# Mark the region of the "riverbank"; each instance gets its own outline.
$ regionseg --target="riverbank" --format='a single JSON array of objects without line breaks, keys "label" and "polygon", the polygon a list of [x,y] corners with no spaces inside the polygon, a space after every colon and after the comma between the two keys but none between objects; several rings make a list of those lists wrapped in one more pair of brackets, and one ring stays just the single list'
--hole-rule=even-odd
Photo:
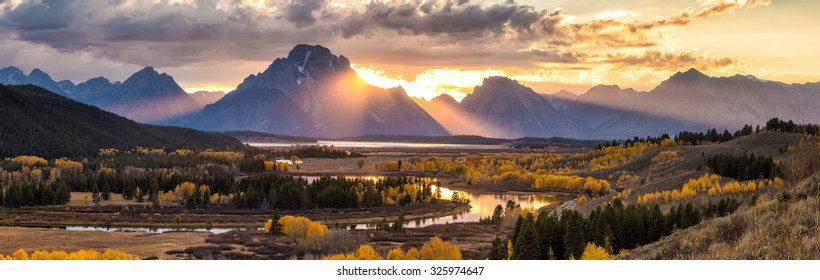
[{"label": "riverbank", "polygon": [[[165,206],[160,209],[154,209],[147,206],[123,205],[107,205],[97,208],[90,206],[41,207],[17,209],[8,209],[0,212],[0,226],[17,226],[46,228],[75,226],[98,227],[189,228],[258,228],[273,215],[273,211],[262,210],[235,209],[228,206],[215,206],[211,208],[191,210],[181,206]],[[406,206],[385,206],[365,208],[331,209],[317,209],[293,211],[279,211],[279,215],[291,215],[304,216],[331,226],[340,226],[358,224],[374,224],[385,218],[394,220],[403,214],[407,221],[455,215],[469,210],[471,206],[444,200],[434,200],[429,203]]]}]

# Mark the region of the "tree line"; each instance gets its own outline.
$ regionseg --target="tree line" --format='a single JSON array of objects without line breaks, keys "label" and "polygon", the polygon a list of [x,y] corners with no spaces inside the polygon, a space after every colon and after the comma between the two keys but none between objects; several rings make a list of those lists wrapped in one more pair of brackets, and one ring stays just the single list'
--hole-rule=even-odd
[{"label": "tree line", "polygon": [[489,259],[576,259],[581,257],[590,242],[606,250],[610,254],[632,249],[642,245],[654,242],[678,229],[682,229],[696,225],[703,219],[727,215],[734,212],[739,206],[738,202],[730,197],[715,203],[710,202],[701,210],[689,203],[672,207],[668,212],[663,213],[658,205],[646,206],[639,204],[632,204],[625,206],[617,202],[609,204],[604,208],[598,207],[586,217],[575,211],[569,210],[563,211],[560,216],[545,212],[539,213],[537,217],[530,213],[518,216],[513,232],[505,237],[498,237],[494,240]]},{"label": "tree line", "polygon": [[715,173],[726,177],[730,177],[740,181],[763,179],[770,179],[779,176],[781,172],[779,166],[771,157],[757,156],[753,153],[749,154],[736,154],[727,152],[718,154],[712,156],[705,162],[705,166],[709,168]]},{"label": "tree line", "polygon": [[4,190],[0,186],[0,206],[5,206],[11,208],[18,208],[24,206],[47,205],[61,205],[66,204],[70,201],[71,195],[69,188],[64,182],[49,182],[45,183],[26,182],[19,184],[13,184],[9,185],[8,189]]},{"label": "tree line", "polygon": [[666,133],[656,137],[648,136],[642,138],[636,136],[631,139],[627,139],[622,142],[615,140],[597,145],[595,149],[597,150],[608,147],[615,147],[623,145],[628,146],[633,143],[641,143],[645,142],[659,144],[666,139],[671,139],[680,144],[693,145],[697,145],[703,143],[721,143],[729,141],[739,137],[753,134],[762,131],[769,131],[815,135],[820,135],[820,126],[816,124],[796,124],[791,120],[785,121],[778,118],[772,118],[766,122],[764,128],[759,125],[754,126],[747,124],[732,134],[728,129],[724,129],[723,132],[718,132],[717,128],[713,128],[703,132],[681,131],[672,138]]},{"label": "tree line", "polygon": [[816,124],[797,124],[792,121],[793,120],[785,121],[778,118],[773,118],[766,122],[765,130],[770,131],[793,133],[812,135],[820,135],[820,127]]},{"label": "tree line", "polygon": [[429,202],[433,197],[432,186],[426,180],[406,177],[392,177],[376,180],[357,178],[334,177],[324,176],[310,183],[304,178],[272,174],[261,176],[254,176],[243,179],[231,189],[234,206],[240,208],[265,208],[281,210],[309,209],[320,208],[347,208],[370,207],[385,205],[406,205]]}]

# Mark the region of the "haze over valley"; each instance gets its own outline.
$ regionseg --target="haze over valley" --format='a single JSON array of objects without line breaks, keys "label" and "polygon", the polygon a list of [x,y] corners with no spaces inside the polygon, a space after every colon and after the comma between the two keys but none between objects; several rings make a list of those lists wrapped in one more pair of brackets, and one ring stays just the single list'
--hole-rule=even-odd
[{"label": "haze over valley", "polygon": [[[336,276],[358,271],[348,260],[498,260],[419,269],[408,263],[406,271],[441,276],[515,276],[517,260],[704,259],[820,260],[820,72],[819,1],[799,0],[606,0],[265,0],[0,0],[0,260],[156,260],[341,260]],[[260,271],[283,277],[327,278],[321,262],[304,272],[287,263],[265,262]],[[69,275],[115,275],[113,264]],[[726,277],[745,278],[754,272],[726,265]],[[163,270],[143,269],[140,278],[168,278]],[[783,277],[819,267],[808,264],[805,269],[768,270]],[[540,265],[520,269],[530,276],[550,269]],[[242,278],[250,270],[227,267],[220,270]],[[607,268],[605,277],[631,274]],[[196,271],[214,277],[212,268]]]},{"label": "haze over valley", "polygon": [[101,76],[76,85],[69,81],[56,81],[37,68],[27,75],[15,67],[0,68],[0,84],[33,84],[67,97],[145,123],[172,125],[217,132],[245,130],[298,136],[339,137],[381,134],[388,135],[475,135],[510,139],[529,136],[586,139],[624,139],[636,136],[671,134],[681,131],[702,131],[712,128],[734,130],[746,124],[762,123],[771,118],[790,119],[808,123],[820,122],[820,86],[816,83],[794,84],[763,80],[750,76],[710,77],[693,68],[676,73],[649,91],[622,89],[616,85],[598,85],[579,95],[563,91],[555,93],[538,93],[511,78],[496,76],[487,78],[460,102],[445,93],[430,100],[409,97],[402,87],[384,89],[370,85],[353,70],[347,58],[321,46],[296,45],[286,57],[278,58],[264,71],[249,76],[229,94],[217,92],[186,93],[171,76],[147,66],[122,82],[112,82]]}]

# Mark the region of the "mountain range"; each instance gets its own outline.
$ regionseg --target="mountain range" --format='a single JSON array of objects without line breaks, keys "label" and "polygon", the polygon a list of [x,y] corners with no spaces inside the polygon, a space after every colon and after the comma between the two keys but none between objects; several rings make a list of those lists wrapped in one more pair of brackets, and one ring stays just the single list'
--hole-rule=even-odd
[{"label": "mountain range", "polygon": [[711,128],[734,130],[746,124],[760,124],[773,117],[801,122],[820,123],[820,83],[792,84],[762,80],[752,76],[710,77],[694,69],[675,74],[652,90],[643,92],[611,85],[598,85],[579,95],[564,91],[551,94],[540,94],[514,80],[503,77],[488,77],[460,102],[445,94],[430,100],[411,98],[401,88],[383,89],[369,85],[350,68],[350,60],[321,46],[297,45],[285,57],[276,59],[262,72],[249,76],[230,93],[185,93],[170,76],[147,66],[121,83],[98,77],[76,85],[69,81],[55,81],[42,71],[35,69],[28,75],[14,67],[0,68],[0,84],[33,84],[67,97],[142,122],[175,125],[210,131],[256,131],[269,133],[318,137],[344,137],[374,134],[409,135],[480,135],[489,137],[514,138],[527,136],[608,139],[674,133],[682,130],[701,131]]},{"label": "mountain range", "polygon": [[206,107],[200,112],[173,122],[178,125],[211,131],[248,130],[291,135],[336,137],[376,134],[446,135],[447,131],[405,93],[401,88],[385,89],[370,86],[350,68],[350,63],[346,57],[333,55],[330,50],[321,46],[298,45],[284,58],[276,59],[264,72],[248,76],[235,90],[219,101]]},{"label": "mountain range", "polygon": [[36,155],[49,158],[96,155],[103,148],[129,149],[137,147],[166,148],[170,149],[231,147],[238,150],[244,147],[240,141],[227,135],[203,132],[185,128],[158,126],[139,123],[89,105],[78,102],[36,86],[29,85],[17,86],[0,85],[0,111],[3,115],[0,119],[0,158],[22,155]]},{"label": "mountain range", "polygon": [[135,73],[123,82],[111,82],[103,77],[92,78],[85,82],[76,85],[70,81],[64,81],[56,82],[46,73],[38,69],[33,69],[29,75],[25,75],[18,67],[7,67],[0,70],[0,84],[13,85],[32,84],[77,101],[98,107],[136,121],[147,123],[161,123],[166,120],[190,114],[199,111],[205,106],[197,101],[194,96],[187,94],[174,80],[170,75],[164,73],[160,74],[151,67],[147,67]]}]

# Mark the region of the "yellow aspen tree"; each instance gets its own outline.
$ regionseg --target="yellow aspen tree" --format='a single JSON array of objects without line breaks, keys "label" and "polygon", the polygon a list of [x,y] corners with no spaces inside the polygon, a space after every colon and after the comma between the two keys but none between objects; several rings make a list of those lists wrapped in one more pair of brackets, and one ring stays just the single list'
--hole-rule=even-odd
[{"label": "yellow aspen tree", "polygon": [[404,257],[407,260],[418,260],[420,259],[420,255],[418,250],[415,248],[410,248],[406,253]]},{"label": "yellow aspen tree", "polygon": [[376,251],[372,246],[368,245],[364,244],[366,245],[361,245],[357,250],[355,254],[356,259],[359,260],[382,260],[382,257]]},{"label": "yellow aspen tree", "polygon": [[460,250],[455,246],[447,242],[445,242],[438,237],[432,237],[428,242],[424,244],[419,252],[422,260],[459,260],[462,258]]},{"label": "yellow aspen tree", "polygon": [[582,253],[581,260],[609,260],[613,257],[603,248],[598,246],[593,243],[589,242],[586,246],[584,252]]},{"label": "yellow aspen tree", "polygon": [[318,222],[311,222],[308,226],[307,228],[306,235],[307,238],[320,238],[326,235],[328,231],[328,227]]},{"label": "yellow aspen tree", "polygon": [[272,219],[268,219],[264,225],[264,229],[265,233],[270,233],[270,230],[272,226],[273,222],[273,220]]},{"label": "yellow aspen tree", "polygon": [[405,254],[401,248],[399,247],[397,247],[392,249],[388,252],[387,259],[388,260],[405,260]]},{"label": "yellow aspen tree", "polygon": [[507,250],[508,260],[511,259],[511,258],[513,254],[513,246],[511,240],[508,239],[507,246]]},{"label": "yellow aspen tree", "polygon": [[339,254],[335,254],[328,256],[323,257],[323,260],[355,260],[355,258],[353,254],[347,254],[341,253]]},{"label": "yellow aspen tree", "polygon": [[41,251],[37,250],[39,251],[34,251],[31,255],[31,260],[51,260],[51,255],[46,251]]},{"label": "yellow aspen tree", "polygon": [[14,252],[13,255],[14,260],[29,260],[29,257],[27,253],[21,248]]}]

